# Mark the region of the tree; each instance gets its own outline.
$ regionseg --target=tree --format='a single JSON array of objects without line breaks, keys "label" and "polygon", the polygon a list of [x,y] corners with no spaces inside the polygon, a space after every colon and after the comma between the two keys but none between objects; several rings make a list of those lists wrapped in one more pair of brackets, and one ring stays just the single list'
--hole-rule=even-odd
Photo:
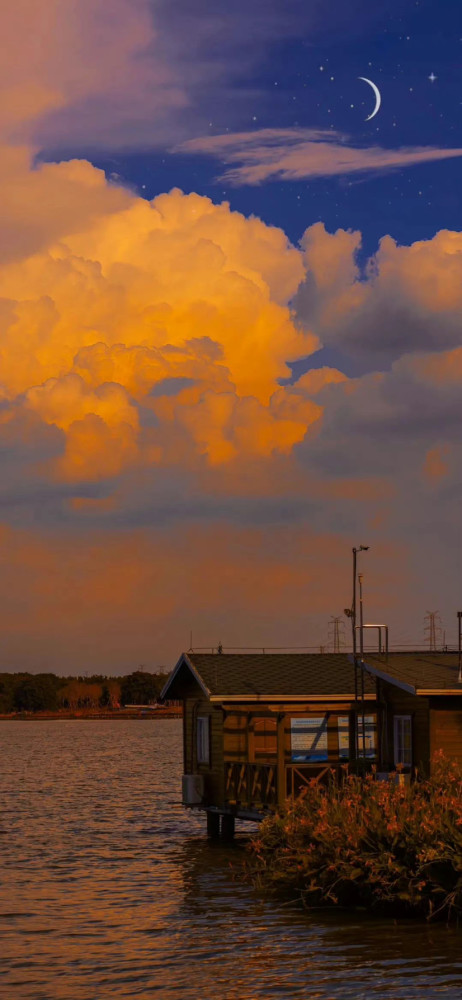
[{"label": "tree", "polygon": [[137,670],[122,679],[121,690],[121,701],[122,705],[131,704],[152,704],[156,701],[164,683],[162,675],[148,673],[141,670]]},{"label": "tree", "polygon": [[100,707],[109,707],[111,704],[111,696],[110,691],[108,686],[105,682],[102,687],[101,695],[99,699],[99,703]]},{"label": "tree", "polygon": [[52,675],[41,674],[37,675],[26,675],[20,678],[19,682],[15,687],[13,699],[14,709],[17,711],[42,711],[46,710],[53,711],[57,709],[57,679]]}]

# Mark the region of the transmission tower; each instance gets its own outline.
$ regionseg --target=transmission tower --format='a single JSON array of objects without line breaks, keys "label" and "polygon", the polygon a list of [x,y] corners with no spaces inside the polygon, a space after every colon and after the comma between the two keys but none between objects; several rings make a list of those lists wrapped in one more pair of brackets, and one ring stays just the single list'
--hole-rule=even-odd
[{"label": "transmission tower", "polygon": [[429,651],[436,651],[438,642],[441,643],[442,627],[441,618],[438,611],[427,611],[424,617],[424,627],[425,641],[429,646]]},{"label": "transmission tower", "polygon": [[345,624],[342,616],[335,617],[331,617],[328,624],[329,644],[333,643],[333,653],[340,653],[341,647],[345,645],[345,641],[344,630]]}]

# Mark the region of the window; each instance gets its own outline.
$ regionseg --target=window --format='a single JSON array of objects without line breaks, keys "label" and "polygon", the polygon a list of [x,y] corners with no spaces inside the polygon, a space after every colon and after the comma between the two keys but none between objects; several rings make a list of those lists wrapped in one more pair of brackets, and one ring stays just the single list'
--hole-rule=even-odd
[{"label": "window", "polygon": [[339,760],[349,760],[350,754],[350,723],[349,716],[338,716],[337,724],[338,729]]},{"label": "window", "polygon": [[411,767],[412,763],[412,718],[409,716],[394,716],[394,760],[395,766],[400,765],[407,767]]},{"label": "window", "polygon": [[364,741],[363,738],[363,719],[362,715],[357,715],[357,730],[358,752],[358,758],[375,759],[377,755],[377,716],[373,714],[364,715]]},{"label": "window", "polygon": [[197,764],[210,764],[210,716],[197,716]]},{"label": "window", "polygon": [[290,724],[291,728],[291,762],[296,763],[315,763],[328,761],[328,751],[327,714],[318,717],[291,718]]}]

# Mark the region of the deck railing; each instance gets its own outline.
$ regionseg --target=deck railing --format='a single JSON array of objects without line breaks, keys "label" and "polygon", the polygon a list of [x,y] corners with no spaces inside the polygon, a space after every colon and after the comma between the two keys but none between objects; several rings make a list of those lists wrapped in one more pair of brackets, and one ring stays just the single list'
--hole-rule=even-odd
[{"label": "deck railing", "polygon": [[228,805],[235,805],[247,808],[260,809],[266,807],[277,807],[277,770],[276,765],[266,764],[227,762],[225,766],[225,800]]},{"label": "deck railing", "polygon": [[[260,764],[244,762],[229,762],[225,762],[225,805],[235,806],[247,809],[261,810],[266,808],[273,809],[277,808],[278,802],[277,764]],[[339,777],[344,767],[339,763],[319,764],[294,764],[286,762],[284,770],[284,800],[293,800],[305,797],[311,782],[327,782],[333,775]]]}]

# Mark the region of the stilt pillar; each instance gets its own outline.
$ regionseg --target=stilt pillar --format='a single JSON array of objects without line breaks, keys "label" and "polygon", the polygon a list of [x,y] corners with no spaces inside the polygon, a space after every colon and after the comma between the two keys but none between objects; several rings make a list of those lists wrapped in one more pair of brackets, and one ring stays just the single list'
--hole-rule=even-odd
[{"label": "stilt pillar", "polygon": [[223,839],[232,840],[234,836],[235,830],[235,816],[228,814],[223,814],[221,820],[221,832]]},{"label": "stilt pillar", "polygon": [[220,831],[220,814],[216,812],[207,811],[207,838],[218,838]]}]

